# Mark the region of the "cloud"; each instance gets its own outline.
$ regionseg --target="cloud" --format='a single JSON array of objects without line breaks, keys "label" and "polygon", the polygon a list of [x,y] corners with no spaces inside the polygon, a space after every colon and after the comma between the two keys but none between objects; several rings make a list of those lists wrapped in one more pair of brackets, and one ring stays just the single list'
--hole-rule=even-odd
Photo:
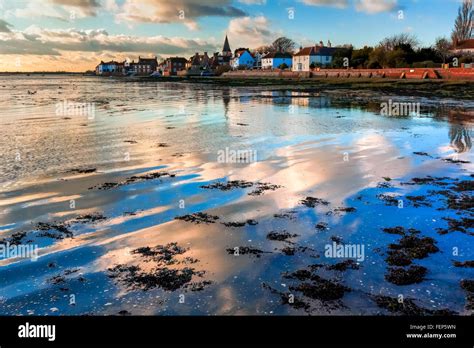
[{"label": "cloud", "polygon": [[298,0],[298,1],[311,6],[325,6],[334,7],[342,9],[347,8],[349,4],[347,0]]},{"label": "cloud", "polygon": [[227,33],[233,47],[237,48],[237,46],[242,47],[256,48],[263,45],[270,43],[279,36],[278,32],[271,29],[271,25],[267,18],[263,16],[253,17],[247,17],[237,18],[230,21]]},{"label": "cloud", "polygon": [[[97,11],[101,8],[101,4],[94,0],[51,0],[47,1],[41,0],[30,0],[26,2],[26,6],[12,10],[6,10],[6,17],[27,18],[32,18],[41,17],[68,22],[78,18],[83,18],[91,16],[96,16]],[[110,0],[107,0],[105,4],[108,6]]]},{"label": "cloud", "polygon": [[96,10],[100,8],[101,4],[96,0],[50,0],[53,4],[60,5],[77,10],[78,10],[81,15],[86,16],[96,16]]},{"label": "cloud", "polygon": [[388,12],[394,10],[398,5],[398,0],[356,0],[356,10],[360,12],[364,12],[370,14],[374,14],[384,12]]},{"label": "cloud", "polygon": [[68,21],[70,14],[62,9],[49,3],[33,0],[27,3],[26,7],[20,8],[13,10],[6,10],[6,17],[25,18],[29,18],[42,17],[51,19],[55,19],[63,21]]},{"label": "cloud", "polygon": [[9,27],[12,27],[10,26],[12,25],[7,22],[1,19],[0,20],[0,32],[9,32],[11,31]]},{"label": "cloud", "polygon": [[[373,14],[392,11],[394,9],[398,6],[398,0],[354,0],[355,9],[360,12],[364,12],[369,14]],[[314,6],[318,6],[333,7],[341,9],[345,9],[349,7],[350,3],[349,0],[297,0],[305,5]]]},{"label": "cloud", "polygon": [[241,3],[248,5],[262,5],[266,4],[266,0],[237,0]]},{"label": "cloud", "polygon": [[219,45],[212,41],[207,41],[199,39],[188,39],[177,37],[165,37],[160,35],[151,37],[143,37],[127,35],[111,35],[104,29],[85,30],[73,29],[43,29],[36,26],[31,26],[23,31],[15,31],[8,33],[0,33],[0,54],[48,55],[60,55],[65,52],[92,52],[96,53],[113,52],[117,53],[158,54],[166,56],[173,55],[190,55],[198,51],[205,51],[212,52],[218,50]]},{"label": "cloud", "polygon": [[177,23],[181,22],[191,28],[197,27],[190,23],[201,17],[215,16],[228,17],[237,17],[247,15],[244,11],[233,6],[231,0],[176,0],[172,1],[168,0],[125,0],[125,1],[116,15],[117,22],[127,22],[131,23],[135,22],[156,23]]}]

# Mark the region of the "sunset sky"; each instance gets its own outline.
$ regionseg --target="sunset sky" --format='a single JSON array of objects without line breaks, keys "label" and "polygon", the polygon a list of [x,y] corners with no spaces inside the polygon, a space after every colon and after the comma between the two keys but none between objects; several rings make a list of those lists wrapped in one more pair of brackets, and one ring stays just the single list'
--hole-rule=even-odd
[{"label": "sunset sky", "polygon": [[228,34],[231,48],[246,47],[252,48],[270,43],[279,36],[288,36],[301,45],[312,45],[317,42],[330,40],[335,45],[351,43],[355,46],[374,45],[387,36],[404,32],[415,34],[423,45],[431,45],[438,36],[450,37],[460,0],[226,0],[0,0],[0,71],[79,71],[92,70],[102,60],[136,59],[139,55],[163,58],[176,55],[188,57],[198,51],[216,52],[221,50],[225,35]]}]

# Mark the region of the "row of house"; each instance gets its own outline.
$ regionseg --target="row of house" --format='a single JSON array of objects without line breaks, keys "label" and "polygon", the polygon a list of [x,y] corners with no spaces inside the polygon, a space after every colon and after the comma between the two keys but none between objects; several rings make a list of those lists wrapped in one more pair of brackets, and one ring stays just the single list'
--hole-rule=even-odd
[{"label": "row of house", "polygon": [[297,53],[293,54],[286,52],[272,52],[267,54],[259,55],[258,53],[252,54],[249,50],[241,49],[237,51],[231,65],[233,69],[248,68],[260,68],[264,70],[282,68],[291,69],[294,71],[310,71],[311,68],[318,66],[324,67],[332,64],[332,59],[336,49],[331,47],[330,41],[326,47],[322,41],[318,45],[307,47],[301,47]]},{"label": "row of house", "polygon": [[139,57],[137,62],[131,61],[118,62],[113,60],[108,62],[103,61],[97,66],[95,71],[97,75],[149,75],[156,74],[162,76],[184,75],[193,76],[212,75],[220,66],[225,66],[231,69],[276,69],[280,68],[291,69],[295,71],[308,71],[316,65],[324,66],[332,64],[332,58],[335,48],[332,48],[329,41],[326,47],[321,41],[319,45],[302,48],[295,54],[284,52],[272,52],[268,53],[260,52],[252,52],[247,48],[239,48],[232,52],[229,43],[227,36],[226,36],[222,51],[209,56],[207,52],[203,54],[196,53],[194,56],[188,58],[180,57],[170,57],[158,64],[157,57],[151,58],[145,58]]},{"label": "row of house", "polygon": [[[139,57],[137,62],[133,61],[116,62],[118,61],[101,62],[96,68],[96,75],[148,75],[171,76],[175,75],[190,76],[205,76],[212,75],[221,67],[234,70],[243,69],[290,69],[297,72],[306,72],[316,67],[325,67],[331,65],[336,48],[333,48],[329,40],[326,46],[321,40],[316,46],[302,47],[294,54],[286,52],[253,52],[247,48],[238,48],[233,53],[226,35],[222,51],[209,56],[207,52],[203,54],[197,53],[189,58],[179,57],[170,57],[158,64],[157,57],[151,58],[145,58]],[[474,38],[456,44],[452,49],[453,53],[474,54]]]},{"label": "row of house", "polygon": [[111,61],[107,62],[101,61],[101,63],[96,67],[95,71],[97,75],[125,75],[129,74],[144,75],[149,75],[156,71],[157,71],[158,63],[157,57],[151,58],[145,58],[139,57],[138,62],[125,60],[124,62]]}]

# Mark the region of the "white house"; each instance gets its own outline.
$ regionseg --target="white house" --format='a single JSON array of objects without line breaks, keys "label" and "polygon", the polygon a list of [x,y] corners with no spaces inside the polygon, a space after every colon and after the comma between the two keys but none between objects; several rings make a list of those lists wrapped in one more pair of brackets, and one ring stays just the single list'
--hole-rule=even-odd
[{"label": "white house", "polygon": [[316,46],[301,48],[300,51],[293,56],[293,64],[292,71],[310,71],[312,65],[316,66],[320,65],[324,67],[332,63],[332,57],[336,48],[327,47],[321,46]]},{"label": "white house", "polygon": [[96,68],[96,74],[99,75],[123,74],[125,73],[125,66],[124,62],[120,63],[115,61],[105,62],[101,61],[101,62]]},{"label": "white house", "polygon": [[253,55],[255,59],[254,67],[261,69],[262,67],[262,58],[267,54],[256,51],[258,52],[254,52]]},{"label": "white house", "polygon": [[235,51],[235,53],[234,57],[231,61],[231,67],[234,69],[243,68],[241,67],[247,68],[251,68],[255,65],[255,60],[254,56],[250,53],[248,49],[239,49]]},{"label": "white house", "polygon": [[286,53],[274,52],[275,53],[270,53],[266,55],[262,58],[262,69],[275,69],[279,68],[282,64],[286,64],[287,68],[291,68],[293,64],[293,58],[291,54],[290,53]]}]

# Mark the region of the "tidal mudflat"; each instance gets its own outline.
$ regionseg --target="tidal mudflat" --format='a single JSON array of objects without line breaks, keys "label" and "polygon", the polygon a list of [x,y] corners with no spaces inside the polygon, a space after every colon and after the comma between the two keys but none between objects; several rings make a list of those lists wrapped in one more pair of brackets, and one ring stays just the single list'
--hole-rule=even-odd
[{"label": "tidal mudflat", "polygon": [[[322,91],[294,91],[269,86],[243,87],[170,82],[142,83],[104,78],[60,76],[0,77],[0,241],[11,250],[35,250],[35,258],[9,254],[4,247],[0,263],[0,315],[373,315],[471,315],[474,307],[474,185],[472,141],[474,121],[474,102],[464,99],[432,99],[374,92],[360,97]],[[420,111],[401,116],[381,113],[381,103],[420,103]]]}]

